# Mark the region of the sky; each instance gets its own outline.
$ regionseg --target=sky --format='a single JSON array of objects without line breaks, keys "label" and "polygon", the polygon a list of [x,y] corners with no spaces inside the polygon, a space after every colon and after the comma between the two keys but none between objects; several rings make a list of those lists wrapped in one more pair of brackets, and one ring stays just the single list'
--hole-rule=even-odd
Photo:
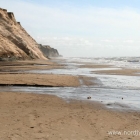
[{"label": "sky", "polygon": [[140,56],[140,0],[0,0],[0,7],[6,9],[10,12],[14,12],[17,21],[20,21],[22,25],[27,31],[39,44],[48,45],[58,50],[60,54],[66,57],[109,57],[132,56]]}]

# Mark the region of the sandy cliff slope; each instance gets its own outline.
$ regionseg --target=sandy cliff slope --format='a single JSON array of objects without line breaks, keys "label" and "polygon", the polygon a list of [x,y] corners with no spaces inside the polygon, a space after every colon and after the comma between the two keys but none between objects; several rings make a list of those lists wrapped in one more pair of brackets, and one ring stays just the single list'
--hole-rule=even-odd
[{"label": "sandy cliff slope", "polygon": [[36,41],[30,36],[20,24],[18,21],[17,23],[13,13],[9,12],[7,12],[7,10],[0,8],[0,58],[3,59],[28,59],[33,58],[46,59],[38,47],[38,45]]}]

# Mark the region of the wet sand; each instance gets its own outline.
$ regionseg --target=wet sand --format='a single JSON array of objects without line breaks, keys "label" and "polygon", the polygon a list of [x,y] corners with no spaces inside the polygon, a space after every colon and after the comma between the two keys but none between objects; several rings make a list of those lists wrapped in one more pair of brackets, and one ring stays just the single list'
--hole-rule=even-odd
[{"label": "wet sand", "polygon": [[[28,61],[2,62],[0,62],[0,85],[12,85],[31,86],[36,86],[61,87],[65,87],[63,86],[70,87],[75,87],[80,85],[79,79],[78,76],[64,75],[46,74],[35,74],[29,73],[31,74],[26,73],[25,75],[24,71],[27,70],[35,70],[46,69],[44,70],[59,68],[61,67],[62,69],[62,65],[60,65],[54,62],[41,60],[28,60]],[[23,74],[22,72],[23,70]]]},{"label": "wet sand", "polygon": [[29,70],[44,70],[48,69],[46,70],[53,69],[62,68],[65,66],[56,63],[54,62],[43,60],[28,60],[24,61],[9,61],[11,62],[7,61],[3,62],[2,60],[0,63],[0,73],[7,72],[7,73],[10,72],[15,72]]},{"label": "wet sand", "polygon": [[[139,140],[140,136],[135,136],[134,134],[130,134],[129,132],[137,130],[140,131],[140,112],[123,112],[115,110],[111,110],[107,109],[102,105],[96,102],[84,101],[76,101],[72,100],[68,103],[65,101],[55,96],[47,95],[21,93],[9,92],[11,93],[4,92],[0,92],[0,140],[33,140],[37,139],[42,140],[102,140],[127,140],[125,139]],[[80,79],[82,79],[82,84],[92,84],[89,77],[80,77],[68,75],[37,74],[7,73],[4,72],[0,74],[0,84],[18,84],[35,85],[58,86],[80,86]],[[9,63],[5,64],[0,63],[0,70],[7,66],[9,71],[14,69],[19,70],[23,69],[20,67],[25,67],[29,70],[39,67],[33,64],[41,65],[39,64],[50,65],[44,67],[58,68],[60,65],[50,62],[41,62],[33,61],[27,62],[23,61],[22,66],[20,62]],[[122,134],[125,130],[129,135],[109,135],[107,131],[120,131]],[[21,65],[18,68],[17,65]]]},{"label": "wet sand", "polygon": [[46,74],[0,74],[0,85],[13,85],[17,86],[15,85],[26,86],[41,86],[52,87],[50,86],[55,87],[75,87],[80,86],[79,78],[75,76],[66,75],[62,75]]},{"label": "wet sand", "polygon": [[112,66],[110,65],[106,65],[94,64],[83,64],[78,67],[83,68],[108,68]]},{"label": "wet sand", "polygon": [[[56,87],[77,87],[81,85],[87,85],[85,86],[95,85],[94,80],[96,80],[96,78],[94,78],[83,76],[62,75],[54,74],[38,74],[28,73],[24,73],[24,71],[37,70],[41,70],[60,69],[65,69],[64,65],[49,61],[39,60],[29,60],[27,61],[20,61],[4,62],[0,62],[0,84],[1,86],[4,85],[31,86],[37,86]],[[63,62],[63,59],[62,60]]]},{"label": "wet sand", "polygon": [[116,75],[120,75],[133,76],[140,76],[140,69],[134,69],[122,68],[124,69],[114,70],[106,70],[96,71],[92,72],[98,74],[103,74]]}]

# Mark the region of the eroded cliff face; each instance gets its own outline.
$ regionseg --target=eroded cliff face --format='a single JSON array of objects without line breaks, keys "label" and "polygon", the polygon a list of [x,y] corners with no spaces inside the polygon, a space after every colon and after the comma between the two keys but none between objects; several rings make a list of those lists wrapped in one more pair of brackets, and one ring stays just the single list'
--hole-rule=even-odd
[{"label": "eroded cliff face", "polygon": [[18,23],[15,18],[13,13],[9,12],[7,12],[7,10],[0,8],[0,59],[46,59],[46,58],[43,54],[38,47],[38,45],[36,41],[29,35],[21,25],[19,21]]},{"label": "eroded cliff face", "polygon": [[48,45],[43,45],[39,44],[39,47],[40,49],[46,57],[59,57],[60,56],[57,50],[53,48],[52,48]]}]

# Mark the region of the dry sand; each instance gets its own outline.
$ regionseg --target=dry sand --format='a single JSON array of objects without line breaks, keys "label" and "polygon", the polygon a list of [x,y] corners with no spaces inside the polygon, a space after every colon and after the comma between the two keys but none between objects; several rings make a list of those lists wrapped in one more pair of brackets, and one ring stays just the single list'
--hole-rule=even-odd
[{"label": "dry sand", "polygon": [[109,135],[107,131],[112,131],[114,130],[123,132],[124,130],[128,132],[129,131],[139,130],[140,122],[140,114],[132,112],[120,112],[108,110],[99,104],[95,103],[75,101],[71,101],[69,104],[59,98],[49,95],[43,95],[20,93],[0,93],[0,140],[60,140],[121,140],[131,139],[134,140],[139,140],[140,136],[126,135]]}]

